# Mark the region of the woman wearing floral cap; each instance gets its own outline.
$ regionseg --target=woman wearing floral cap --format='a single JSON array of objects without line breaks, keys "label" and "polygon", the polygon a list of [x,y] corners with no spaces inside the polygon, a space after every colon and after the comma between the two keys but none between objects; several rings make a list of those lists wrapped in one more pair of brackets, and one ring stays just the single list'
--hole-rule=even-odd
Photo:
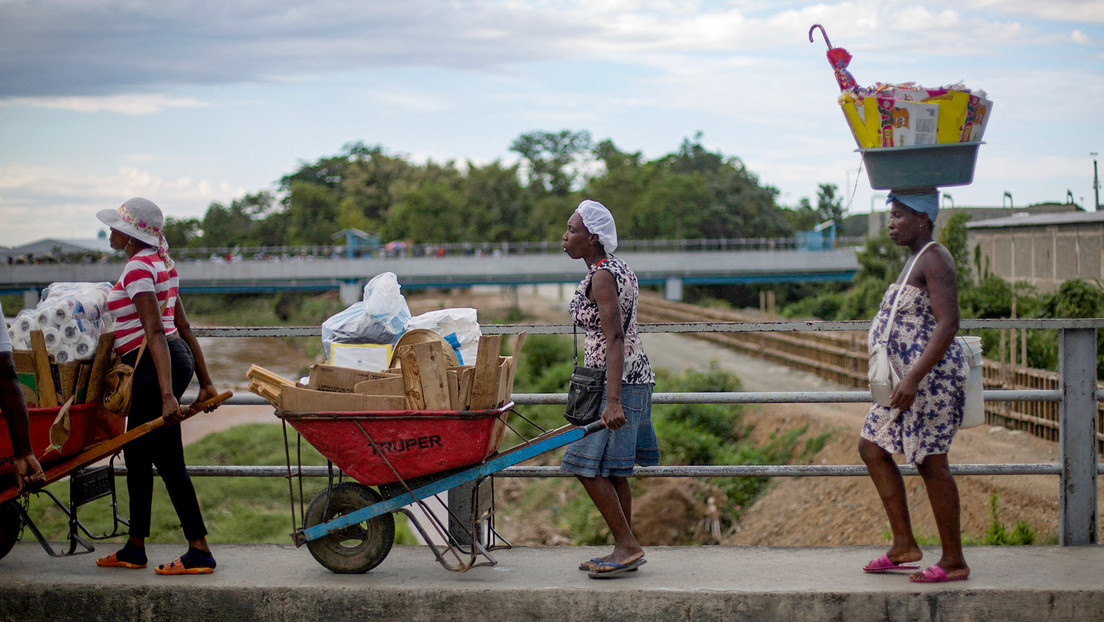
[{"label": "woman wearing floral cap", "polygon": [[[195,373],[200,383],[198,402],[217,396],[198,342],[192,333],[179,294],[179,280],[162,231],[164,220],[160,207],[145,198],[131,198],[118,208],[99,211],[96,217],[110,228],[110,247],[124,252],[128,258],[121,276],[109,294],[107,306],[114,318],[114,349],[124,362],[135,367],[130,411],[127,420],[128,430],[161,416],[169,424],[177,424],[184,418],[179,401]],[[204,574],[212,572],[216,565],[205,537],[207,532],[194,488],[185,468],[180,425],[164,425],[127,444],[124,449],[130,505],[129,539],[121,549],[96,561],[99,566],[138,569],[148,565],[144,544],[150,530],[153,483],[152,467],[156,466],[168,492],[190,547],[186,553],[174,561],[156,567],[157,574]]]},{"label": "woman wearing floral cap", "polygon": [[614,550],[607,556],[584,561],[578,566],[592,578],[608,578],[635,570],[645,563],[644,552],[631,529],[631,492],[628,479],[635,465],[656,466],[659,458],[658,442],[651,420],[651,396],[655,378],[638,333],[636,317],[639,290],[636,276],[624,261],[612,254],[617,246],[617,233],[612,213],[600,203],[585,199],[570,217],[561,245],[570,258],[585,260],[588,270],[570,302],[569,309],[574,322],[585,331],[584,356],[586,366],[607,369],[601,419],[605,428],[569,445],[561,468],[576,475],[610,529],[614,539]]},{"label": "woman wearing floral cap", "polygon": [[[933,229],[938,213],[938,192],[932,191],[915,193],[890,192],[889,236],[896,244],[910,249],[909,261],[898,280],[888,288],[870,328],[869,342],[886,341],[890,362],[901,378],[893,389],[888,407],[873,403],[862,430],[858,448],[885,509],[891,527],[892,543],[888,552],[863,568],[868,574],[920,569],[918,563],[923,554],[913,535],[904,483],[892,454],[903,454],[909,463],[915,464],[924,482],[941,541],[942,555],[938,562],[909,576],[911,581],[929,583],[965,580],[970,574],[961,543],[959,494],[947,458],[951,440],[962,421],[968,365],[964,350],[954,339],[960,324],[954,261],[948,250],[933,241]],[[894,298],[899,295],[892,325],[888,325]]]}]

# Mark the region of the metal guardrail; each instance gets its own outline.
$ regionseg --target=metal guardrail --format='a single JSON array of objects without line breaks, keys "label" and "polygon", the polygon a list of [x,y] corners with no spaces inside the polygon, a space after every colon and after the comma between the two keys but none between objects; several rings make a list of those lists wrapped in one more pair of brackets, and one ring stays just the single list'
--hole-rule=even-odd
[{"label": "metal guardrail", "polygon": [[[984,390],[985,402],[1000,401],[1058,402],[1060,406],[1059,462],[1023,464],[968,464],[951,466],[952,473],[960,475],[1014,475],[1027,474],[1058,475],[1060,480],[1059,542],[1062,546],[1095,544],[1097,540],[1097,475],[1104,472],[1104,464],[1099,463],[1096,450],[1096,402],[1104,397],[1097,389],[1096,367],[1097,353],[1096,331],[1104,327],[1104,319],[1003,319],[995,320],[961,320],[961,329],[1010,328],[1053,329],[1059,332],[1059,390]],[[861,465],[714,465],[710,466],[686,466],[636,467],[634,475],[645,477],[782,477],[805,476],[866,476],[866,467]],[[654,393],[653,404],[718,403],[863,403],[872,401],[869,391],[799,392],[750,392]],[[817,321],[782,322],[725,322],[640,324],[641,333],[868,331],[870,321],[821,322]],[[201,337],[319,337],[320,327],[197,327],[194,332]],[[239,476],[288,477],[288,468],[241,466],[191,466],[189,472],[198,476]],[[571,334],[571,325],[482,325],[483,334]],[[509,477],[567,477],[558,467],[509,467],[495,475]],[[565,404],[566,394],[550,394],[515,394],[512,398],[518,405]],[[261,397],[237,394],[227,404],[268,404]],[[325,476],[325,467],[303,467],[303,476]],[[916,467],[902,466],[902,474],[916,475]],[[125,467],[116,467],[117,472],[125,472]]]}]

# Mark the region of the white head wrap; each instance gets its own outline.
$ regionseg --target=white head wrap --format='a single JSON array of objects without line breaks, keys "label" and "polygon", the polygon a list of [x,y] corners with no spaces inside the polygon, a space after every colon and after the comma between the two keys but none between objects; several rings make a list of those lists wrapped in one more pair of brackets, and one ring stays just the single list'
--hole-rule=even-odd
[{"label": "white head wrap", "polygon": [[611,253],[617,248],[618,242],[616,227],[612,214],[603,204],[592,200],[583,200],[575,211],[580,214],[584,225],[591,234],[597,235],[606,253]]}]

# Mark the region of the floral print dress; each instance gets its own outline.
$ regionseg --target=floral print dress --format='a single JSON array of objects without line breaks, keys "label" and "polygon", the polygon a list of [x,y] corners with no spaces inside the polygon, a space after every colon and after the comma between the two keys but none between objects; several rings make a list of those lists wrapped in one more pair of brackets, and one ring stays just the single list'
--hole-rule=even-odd
[{"label": "floral print dress", "polygon": [[[903,453],[910,464],[918,464],[931,454],[947,454],[954,434],[962,419],[968,370],[967,358],[959,341],[954,339],[942,358],[920,382],[915,401],[909,409],[899,413],[889,408],[873,403],[860,436],[893,454]],[[900,299],[887,349],[891,365],[902,378],[919,358],[930,340],[936,321],[927,292],[915,286],[894,284],[887,289],[868,335],[868,344],[883,340],[896,291],[901,288]]]},{"label": "floral print dress", "polygon": [[569,304],[569,310],[573,320],[585,332],[584,347],[584,366],[598,368],[605,367],[607,343],[602,331],[598,305],[587,298],[587,292],[595,272],[600,269],[609,271],[614,277],[617,285],[617,297],[622,319],[624,335],[624,361],[622,379],[623,384],[654,384],[655,378],[638,332],[636,311],[639,292],[636,276],[624,261],[613,255],[609,255],[608,259],[591,266],[587,274],[579,284]]}]

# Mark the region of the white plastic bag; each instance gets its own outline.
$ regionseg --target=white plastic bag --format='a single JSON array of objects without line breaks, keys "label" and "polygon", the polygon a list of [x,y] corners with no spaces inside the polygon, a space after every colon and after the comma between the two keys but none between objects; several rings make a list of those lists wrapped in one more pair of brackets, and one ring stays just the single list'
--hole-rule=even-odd
[{"label": "white plastic bag", "polygon": [[427,312],[411,318],[407,325],[407,330],[422,328],[432,330],[442,336],[452,346],[458,357],[460,364],[475,364],[479,340],[481,333],[477,319],[477,310],[473,308],[449,308]]},{"label": "white plastic bag", "polygon": [[322,340],[327,359],[331,358],[331,343],[359,344],[394,344],[406,329],[406,325],[411,316],[407,303],[400,290],[396,275],[390,271],[375,276],[365,287],[363,300],[328,318],[322,325]]},{"label": "white plastic bag", "polygon": [[405,331],[407,322],[412,318],[407,302],[401,293],[397,277],[393,272],[384,272],[371,279],[365,287],[363,299],[365,304],[364,312],[380,321],[395,335],[395,339]]}]

